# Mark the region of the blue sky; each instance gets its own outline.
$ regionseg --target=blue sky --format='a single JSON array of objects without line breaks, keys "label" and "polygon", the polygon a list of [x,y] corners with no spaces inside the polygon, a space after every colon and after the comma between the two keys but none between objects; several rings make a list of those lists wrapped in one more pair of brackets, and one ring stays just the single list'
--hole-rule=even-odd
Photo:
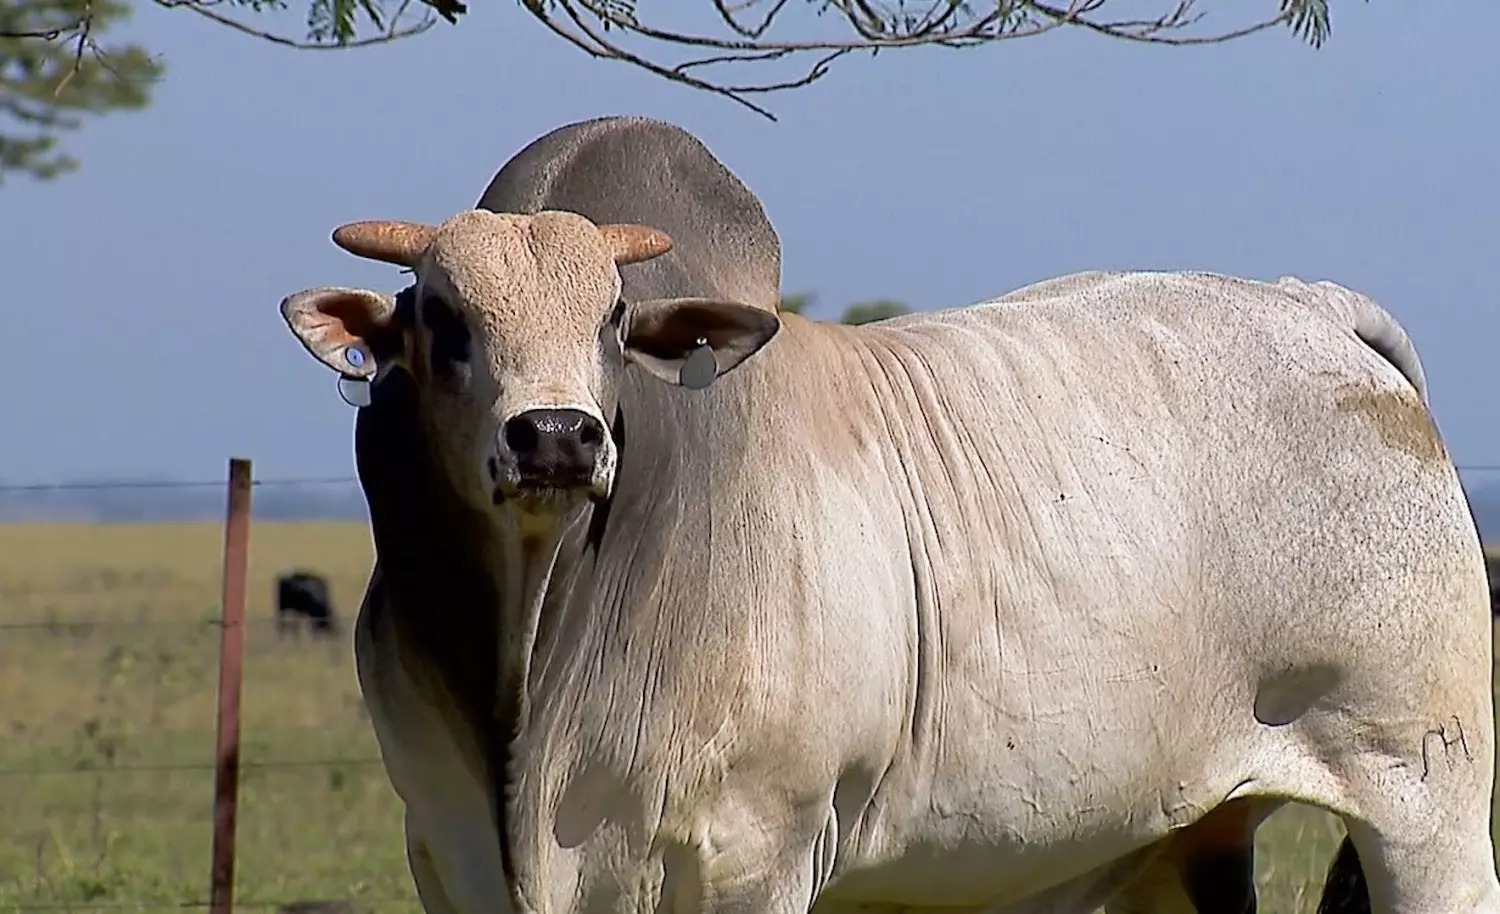
[{"label": "blue sky", "polygon": [[[1154,48],[1059,32],[974,50],[901,52],[841,62],[821,84],[768,98],[781,121],[774,124],[731,103],[617,63],[593,61],[554,38],[513,3],[476,3],[470,18],[398,45],[336,54],[284,50],[145,3],[129,29],[165,56],[168,72],[149,111],[98,119],[68,141],[84,168],[55,183],[15,180],[0,188],[0,249],[7,275],[6,358],[0,361],[0,477],[15,483],[92,476],[220,477],[228,454],[253,457],[259,477],[351,474],[353,411],[337,398],[334,377],[302,352],[276,314],[282,296],[321,283],[400,287],[397,270],[346,256],[327,239],[337,223],[375,216],[435,221],[473,204],[497,167],[533,138],[568,121],[634,112],[669,119],[694,132],[762,197],[785,245],[785,289],[816,292],[825,316],[856,300],[893,296],[922,309],[967,304],[1055,274],[1094,268],[1186,268],[1340,281],[1375,296],[1406,324],[1427,366],[1438,421],[1460,464],[1500,464],[1500,430],[1493,421],[1497,370],[1500,122],[1494,116],[1500,2],[1449,0],[1442,15],[1417,16],[1410,2],[1334,0],[1334,35],[1320,51],[1279,30],[1220,47]],[[1272,10],[1276,0],[1214,1],[1215,8]]]}]

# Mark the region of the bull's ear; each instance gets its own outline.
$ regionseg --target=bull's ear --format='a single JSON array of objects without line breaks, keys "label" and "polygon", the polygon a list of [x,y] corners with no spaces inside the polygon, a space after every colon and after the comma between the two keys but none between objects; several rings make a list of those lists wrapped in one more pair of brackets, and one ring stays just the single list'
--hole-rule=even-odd
[{"label": "bull's ear", "polygon": [[738,303],[695,298],[652,300],[638,303],[629,309],[622,336],[625,356],[659,379],[694,389],[706,388],[716,378],[727,373],[764,346],[780,329],[780,319],[773,313]]},{"label": "bull's ear", "polygon": [[281,302],[280,310],[291,331],[316,359],[347,378],[372,379],[381,363],[400,359],[405,353],[406,320],[394,297],[370,290],[339,287],[320,287],[290,295]]}]

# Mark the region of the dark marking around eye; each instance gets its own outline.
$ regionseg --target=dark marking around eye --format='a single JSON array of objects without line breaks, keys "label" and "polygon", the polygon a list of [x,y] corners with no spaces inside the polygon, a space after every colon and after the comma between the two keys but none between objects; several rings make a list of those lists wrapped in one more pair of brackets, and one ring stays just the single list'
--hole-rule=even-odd
[{"label": "dark marking around eye", "polygon": [[438,296],[429,295],[423,300],[421,311],[423,322],[427,325],[431,338],[431,359],[434,366],[440,368],[467,361],[471,353],[471,336],[461,316]]},{"label": "dark marking around eye", "polygon": [[398,292],[395,297],[395,316],[403,325],[410,326],[414,317],[416,304],[416,285],[410,285]]}]

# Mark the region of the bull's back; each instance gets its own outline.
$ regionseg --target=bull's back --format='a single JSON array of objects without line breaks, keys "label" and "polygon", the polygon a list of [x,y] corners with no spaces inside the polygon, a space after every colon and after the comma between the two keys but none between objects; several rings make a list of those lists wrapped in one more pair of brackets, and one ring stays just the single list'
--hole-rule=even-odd
[{"label": "bull's back", "polygon": [[[1202,274],[1087,274],[1053,281],[1055,294],[1026,289],[998,303],[907,320],[867,337],[886,413],[898,402],[907,421],[892,439],[887,465],[902,463],[907,511],[926,510],[930,534],[915,545],[933,564],[933,598],[961,651],[976,651],[976,632],[999,632],[960,666],[1027,682],[996,690],[995,700],[1015,706],[1016,693],[1039,690],[1085,698],[1064,683],[1093,681],[1120,698],[1119,715],[1148,692],[1158,700],[1189,701],[1204,689],[1202,663],[1244,686],[1253,665],[1307,659],[1309,649],[1325,651],[1330,662],[1360,663],[1352,634],[1377,623],[1413,636],[1434,617],[1461,642],[1484,620],[1482,556],[1455,468],[1420,393],[1401,371],[1339,319],[1343,311],[1283,296],[1283,286]],[[1450,606],[1397,611],[1393,601],[1401,593],[1433,595]],[[1175,655],[1187,665],[1176,677],[1152,658]],[[1380,599],[1396,619],[1369,618]],[[1035,670],[1048,669],[1057,686],[1041,686]],[[1393,651],[1391,638],[1371,639],[1377,651]],[[1002,666],[972,666],[997,655]],[[1107,694],[1086,699],[1097,709]]]}]

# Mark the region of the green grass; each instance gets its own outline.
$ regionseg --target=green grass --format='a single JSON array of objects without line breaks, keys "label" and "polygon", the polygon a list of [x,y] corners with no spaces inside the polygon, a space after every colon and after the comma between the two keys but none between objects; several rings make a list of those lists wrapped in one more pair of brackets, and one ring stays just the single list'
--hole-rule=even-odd
[{"label": "green grass", "polygon": [[[165,910],[207,899],[212,825],[214,718],[222,530],[218,524],[88,526],[59,524],[0,526],[0,626],[39,621],[41,627],[0,629],[0,908],[87,905]],[[274,632],[272,578],[279,570],[306,564],[328,575],[345,625],[351,623],[372,560],[367,531],[360,524],[256,524],[253,530],[243,709],[243,753],[236,890],[239,906],[317,899],[362,899],[378,912],[419,912],[406,866],[398,801],[386,781],[358,694],[348,630],[329,642],[280,642]],[[1323,812],[1293,806],[1277,814],[1260,831],[1258,859],[1262,911],[1312,911],[1341,828]]]}]

